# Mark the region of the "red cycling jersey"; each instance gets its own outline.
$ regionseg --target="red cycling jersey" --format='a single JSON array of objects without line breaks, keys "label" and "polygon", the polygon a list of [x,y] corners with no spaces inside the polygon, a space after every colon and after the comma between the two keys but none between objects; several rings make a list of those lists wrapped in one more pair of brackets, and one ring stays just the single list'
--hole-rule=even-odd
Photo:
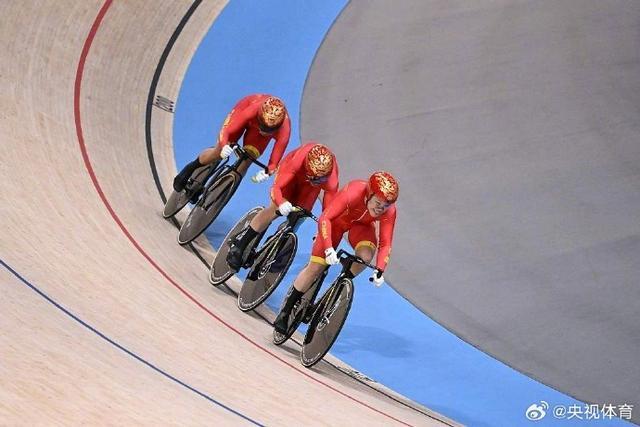
[{"label": "red cycling jersey", "polygon": [[243,143],[243,147],[252,155],[257,158],[264,152],[269,142],[274,137],[276,141],[268,165],[269,172],[272,173],[277,167],[289,142],[291,125],[289,117],[287,113],[281,126],[274,134],[268,135],[262,135],[259,131],[257,116],[258,111],[263,101],[271,95],[264,94],[254,94],[246,97],[240,100],[226,117],[218,136],[218,144],[222,146],[229,144],[231,142],[236,143],[244,133]]},{"label": "red cycling jersey", "polygon": [[[369,246],[373,249],[378,248],[376,266],[378,270],[384,271],[388,263],[391,250],[397,210],[395,204],[391,205],[380,217],[371,217],[366,205],[369,198],[368,183],[364,180],[355,180],[350,182],[341,190],[337,194],[332,201],[324,210],[318,221],[319,236],[316,240],[312,252],[312,261],[324,264],[324,250],[338,245],[344,233],[349,231],[349,242],[356,249],[362,245]],[[374,223],[379,222],[379,244],[377,244]]]},{"label": "red cycling jersey", "polygon": [[311,210],[321,190],[324,190],[323,203],[323,207],[326,207],[333,199],[338,190],[338,165],[334,155],[333,162],[333,167],[327,181],[318,185],[313,185],[308,179],[306,174],[305,165],[306,158],[308,153],[316,144],[315,142],[308,142],[295,150],[287,154],[279,166],[271,191],[271,198],[274,202],[278,206],[287,201],[295,205]]}]

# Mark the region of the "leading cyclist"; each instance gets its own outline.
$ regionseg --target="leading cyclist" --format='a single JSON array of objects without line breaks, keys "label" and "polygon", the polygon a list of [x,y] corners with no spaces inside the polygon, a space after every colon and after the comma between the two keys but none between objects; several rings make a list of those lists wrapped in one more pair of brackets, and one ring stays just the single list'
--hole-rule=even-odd
[{"label": "leading cyclist", "polygon": [[[377,248],[376,270],[370,278],[379,287],[384,281],[383,273],[388,263],[392,245],[393,234],[396,218],[396,208],[395,203],[399,194],[399,187],[396,179],[388,172],[380,171],[372,174],[368,180],[355,180],[348,183],[335,197],[323,212],[318,221],[318,234],[313,245],[311,260],[294,280],[294,285],[274,323],[275,330],[282,334],[286,333],[288,319],[292,309],[327,266],[337,264],[339,260],[335,248],[340,242],[344,233],[348,231],[348,240],[356,255],[368,263],[372,260]],[[355,264],[350,268],[353,278],[365,268],[360,264]],[[376,234],[375,222],[379,223],[379,242]]]}]

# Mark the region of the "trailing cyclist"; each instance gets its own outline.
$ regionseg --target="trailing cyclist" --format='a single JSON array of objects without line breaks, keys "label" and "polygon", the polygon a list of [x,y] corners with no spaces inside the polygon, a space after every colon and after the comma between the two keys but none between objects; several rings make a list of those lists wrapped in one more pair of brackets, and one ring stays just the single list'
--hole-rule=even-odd
[{"label": "trailing cyclist", "polygon": [[[335,248],[340,242],[344,233],[348,232],[348,241],[355,251],[356,255],[368,263],[372,260],[377,248],[376,270],[370,278],[379,287],[384,281],[383,273],[388,263],[392,245],[393,234],[396,218],[396,202],[399,192],[399,187],[395,178],[388,172],[379,171],[372,174],[368,180],[355,180],[348,183],[333,199],[323,212],[318,221],[318,233],[314,242],[310,261],[294,280],[294,285],[274,323],[275,330],[282,334],[286,333],[288,319],[292,309],[328,265],[335,265],[340,261]],[[364,269],[364,265],[354,263],[350,272],[353,278]],[[379,223],[379,240],[376,234],[375,222]]]},{"label": "trailing cyclist", "polygon": [[[254,94],[241,99],[226,117],[218,136],[217,146],[203,150],[196,159],[189,163],[178,173],[173,182],[173,187],[176,192],[182,191],[194,171],[200,167],[225,159],[234,152],[232,146],[243,136],[243,148],[256,159],[265,151],[269,142],[272,138],[276,140],[268,165],[268,173],[261,169],[253,178],[254,182],[261,182],[267,179],[277,168],[289,142],[291,124],[285,105],[279,98],[265,94]],[[251,162],[246,160],[237,170],[244,176]]]},{"label": "trailing cyclist", "polygon": [[298,206],[310,212],[321,190],[324,190],[323,207],[327,206],[333,199],[338,189],[338,165],[334,155],[326,146],[313,142],[309,142],[286,155],[280,166],[270,192],[271,200],[270,206],[264,209],[253,218],[248,227],[235,238],[227,256],[227,261],[230,267],[237,271],[243,263],[242,256],[249,242],[266,229],[276,217],[278,212],[283,216],[287,216],[291,213],[294,206]]}]

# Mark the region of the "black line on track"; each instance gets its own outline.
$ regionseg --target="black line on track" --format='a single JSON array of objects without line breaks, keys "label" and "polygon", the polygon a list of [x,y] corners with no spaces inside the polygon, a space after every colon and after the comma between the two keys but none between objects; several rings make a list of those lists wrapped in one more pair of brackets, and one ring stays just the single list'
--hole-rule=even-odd
[{"label": "black line on track", "polygon": [[[195,0],[187,11],[170,37],[160,58],[152,79],[148,95],[145,117],[145,128],[146,146],[149,163],[153,179],[163,204],[167,201],[166,195],[163,190],[157,170],[153,149],[151,133],[151,121],[153,102],[157,86],[165,64],[168,57],[174,45],[185,26],[198,7],[202,2],[202,0]],[[203,258],[202,254],[191,243],[187,245],[199,259],[209,268],[207,261]],[[181,226],[173,216],[170,220],[178,229]]]}]

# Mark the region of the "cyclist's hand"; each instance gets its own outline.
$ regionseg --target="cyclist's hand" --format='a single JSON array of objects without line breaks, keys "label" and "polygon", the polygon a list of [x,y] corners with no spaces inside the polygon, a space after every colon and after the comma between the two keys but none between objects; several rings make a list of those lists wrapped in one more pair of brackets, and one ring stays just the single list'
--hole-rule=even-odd
[{"label": "cyclist's hand", "polygon": [[221,158],[224,159],[228,158],[234,151],[232,146],[230,144],[226,144],[228,145],[223,146],[221,152]]},{"label": "cyclist's hand", "polygon": [[288,201],[283,202],[278,208],[278,210],[282,216],[286,217],[287,216],[293,211],[293,205]]},{"label": "cyclist's hand", "polygon": [[337,253],[333,247],[332,247],[325,250],[325,260],[328,265],[335,265],[339,263],[339,259]]},{"label": "cyclist's hand", "polygon": [[260,183],[268,179],[269,177],[269,175],[262,169],[261,169],[251,178],[252,182],[256,183]]},{"label": "cyclist's hand", "polygon": [[382,273],[383,272],[378,270],[374,270],[373,274],[371,275],[369,280],[374,283],[375,287],[380,287],[384,282],[384,278]]}]

